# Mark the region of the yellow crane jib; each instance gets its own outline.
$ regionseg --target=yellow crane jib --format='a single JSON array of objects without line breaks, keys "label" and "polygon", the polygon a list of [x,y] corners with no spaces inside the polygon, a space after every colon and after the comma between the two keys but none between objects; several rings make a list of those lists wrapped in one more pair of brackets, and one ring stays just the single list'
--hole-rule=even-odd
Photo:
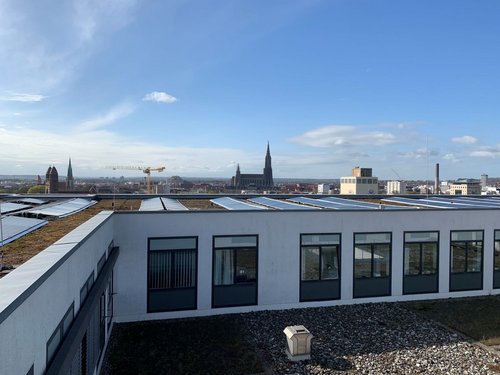
[{"label": "yellow crane jib", "polygon": [[105,168],[107,168],[115,170],[142,170],[146,175],[146,179],[147,193],[151,195],[151,178],[150,176],[151,172],[161,172],[165,170],[167,168],[163,166],[156,168],[147,167],[133,166],[109,166]]}]

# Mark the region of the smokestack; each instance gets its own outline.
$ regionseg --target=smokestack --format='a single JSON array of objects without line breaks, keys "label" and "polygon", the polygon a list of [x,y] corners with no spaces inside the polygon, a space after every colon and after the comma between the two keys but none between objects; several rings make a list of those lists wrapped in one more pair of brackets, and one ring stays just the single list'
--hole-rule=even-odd
[{"label": "smokestack", "polygon": [[436,163],[435,179],[434,194],[440,194],[439,181],[439,163]]}]

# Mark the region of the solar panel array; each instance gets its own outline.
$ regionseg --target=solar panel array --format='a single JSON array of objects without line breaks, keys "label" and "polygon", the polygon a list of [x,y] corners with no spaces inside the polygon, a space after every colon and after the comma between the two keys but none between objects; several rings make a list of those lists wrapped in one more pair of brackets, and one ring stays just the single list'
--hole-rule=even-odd
[{"label": "solar panel array", "polygon": [[354,205],[341,204],[321,199],[315,199],[307,197],[296,197],[288,199],[289,201],[304,204],[306,204],[318,207],[330,209],[344,209],[362,210],[366,209],[365,207]]},{"label": "solar panel array", "polygon": [[21,198],[23,199],[18,199],[14,201],[17,202],[29,204],[41,205],[47,203],[47,202],[48,201],[35,198]]},{"label": "solar panel array", "polygon": [[141,205],[139,209],[139,211],[163,211],[164,207],[160,198],[158,197],[154,197],[156,198],[145,199],[141,201]]},{"label": "solar panel array", "polygon": [[85,209],[97,203],[97,201],[91,200],[90,201],[82,198],[76,198],[68,200],[62,202],[58,202],[52,205],[48,206],[44,206],[40,208],[32,209],[27,212],[37,215],[59,217],[64,217],[69,216]]},{"label": "solar panel array", "polygon": [[493,208],[500,208],[500,199],[488,199],[456,196],[452,198],[434,196],[427,198],[418,198],[394,197],[382,199],[382,201],[389,202],[393,202],[416,206],[419,206],[431,208],[454,209],[470,209]]},{"label": "solar panel array", "polygon": [[4,245],[33,231],[48,223],[48,221],[38,219],[21,217],[11,216],[5,216],[0,219],[1,220],[3,241],[0,240],[0,246]]},{"label": "solar panel array", "polygon": [[177,200],[169,198],[163,198],[162,196],[161,200],[166,210],[173,211],[186,211],[189,209]]},{"label": "solar panel array", "polygon": [[336,202],[340,204],[349,205],[353,205],[363,207],[366,209],[385,209],[394,210],[403,209],[407,209],[410,207],[404,207],[393,205],[383,205],[379,203],[376,203],[349,199],[333,197],[327,197],[322,199],[332,202]]},{"label": "solar panel array", "polygon": [[23,204],[14,203],[8,202],[2,202],[4,203],[0,203],[0,212],[3,214],[17,211],[21,211],[19,210],[30,208],[31,206]]},{"label": "solar panel array", "polygon": [[279,210],[312,210],[319,209],[318,207],[308,206],[293,203],[281,200],[273,199],[266,197],[258,197],[254,198],[248,199],[248,201],[259,204]]},{"label": "solar panel array", "polygon": [[223,197],[219,198],[212,199],[209,201],[215,204],[228,210],[264,210],[269,208],[260,206],[259,205],[250,203],[246,201],[239,200],[229,197]]}]

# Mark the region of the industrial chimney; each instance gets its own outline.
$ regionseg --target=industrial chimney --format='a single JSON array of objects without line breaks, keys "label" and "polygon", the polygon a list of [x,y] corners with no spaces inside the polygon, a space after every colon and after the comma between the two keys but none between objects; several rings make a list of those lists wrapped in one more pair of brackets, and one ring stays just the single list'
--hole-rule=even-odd
[{"label": "industrial chimney", "polygon": [[434,194],[440,194],[440,190],[439,183],[440,185],[439,176],[439,163],[436,163],[435,178]]}]

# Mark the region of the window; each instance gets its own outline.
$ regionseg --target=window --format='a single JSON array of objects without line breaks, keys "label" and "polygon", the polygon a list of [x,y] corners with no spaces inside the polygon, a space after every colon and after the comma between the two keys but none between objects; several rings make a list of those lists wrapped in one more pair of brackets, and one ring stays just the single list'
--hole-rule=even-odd
[{"label": "window", "polygon": [[340,234],[327,235],[301,235],[301,281],[316,280],[331,280],[339,278],[339,254]]},{"label": "window", "polygon": [[388,232],[381,233],[354,233],[354,297],[369,297],[390,295],[390,284],[391,250],[392,234]]},{"label": "window", "polygon": [[500,230],[495,230],[494,233],[494,260],[493,265],[494,269],[493,282],[493,287],[496,288],[500,288]]},{"label": "window", "polygon": [[391,233],[386,233],[364,234],[360,233],[355,235],[355,278],[362,278],[387,277],[390,275],[390,261],[391,239]]},{"label": "window", "polygon": [[438,292],[438,272],[439,232],[435,231],[431,232],[404,232],[404,267],[403,290],[404,294],[430,293],[434,293]]},{"label": "window", "polygon": [[339,259],[340,243],[340,234],[301,234],[300,273],[301,282],[300,289],[300,301],[328,300],[340,298],[340,263]]},{"label": "window", "polygon": [[48,341],[46,345],[46,355],[47,365],[49,365],[53,359],[57,351],[60,347],[70,328],[74,318],[74,303],[72,303],[70,307],[65,314],[63,318]]},{"label": "window", "polygon": [[106,297],[104,292],[103,292],[100,297],[99,304],[99,358],[102,353],[105,343],[105,323],[106,313],[105,315]]},{"label": "window", "polygon": [[87,297],[89,292],[91,289],[94,283],[94,271],[92,271],[92,272],[80,290],[80,309]]},{"label": "window", "polygon": [[483,241],[483,231],[451,231],[450,252],[450,291],[478,290],[482,289],[483,275],[482,265]]},{"label": "window", "polygon": [[452,262],[451,269],[452,273],[460,273],[481,272],[482,262],[483,232],[481,231],[466,231],[462,232],[452,232],[451,239],[451,254]]},{"label": "window", "polygon": [[437,271],[439,232],[405,232],[405,255],[404,253],[405,259],[404,276],[417,275],[430,275],[438,273]]},{"label": "window", "polygon": [[148,274],[148,312],[196,309],[197,260],[197,237],[176,237],[172,238],[159,238],[149,239]]},{"label": "window", "polygon": [[494,235],[494,240],[495,238],[494,245],[494,270],[496,271],[500,271],[500,230],[495,230]]},{"label": "window", "polygon": [[108,282],[107,293],[107,311],[106,313],[108,321],[107,322],[107,328],[109,332],[109,330],[111,326],[113,314],[113,290],[114,286],[113,281],[113,271],[112,271]]},{"label": "window", "polygon": [[239,237],[218,237],[214,238],[214,248],[219,248],[214,250],[215,261],[214,266],[214,285],[230,285],[247,282],[255,282],[257,274],[257,249],[256,236],[241,236]]},{"label": "window", "polygon": [[106,254],[105,252],[99,260],[97,266],[97,274],[99,275],[103,268],[106,261]]},{"label": "window", "polygon": [[213,306],[218,307],[256,304],[257,292],[257,235],[244,236],[218,236],[214,237],[213,269]]}]

